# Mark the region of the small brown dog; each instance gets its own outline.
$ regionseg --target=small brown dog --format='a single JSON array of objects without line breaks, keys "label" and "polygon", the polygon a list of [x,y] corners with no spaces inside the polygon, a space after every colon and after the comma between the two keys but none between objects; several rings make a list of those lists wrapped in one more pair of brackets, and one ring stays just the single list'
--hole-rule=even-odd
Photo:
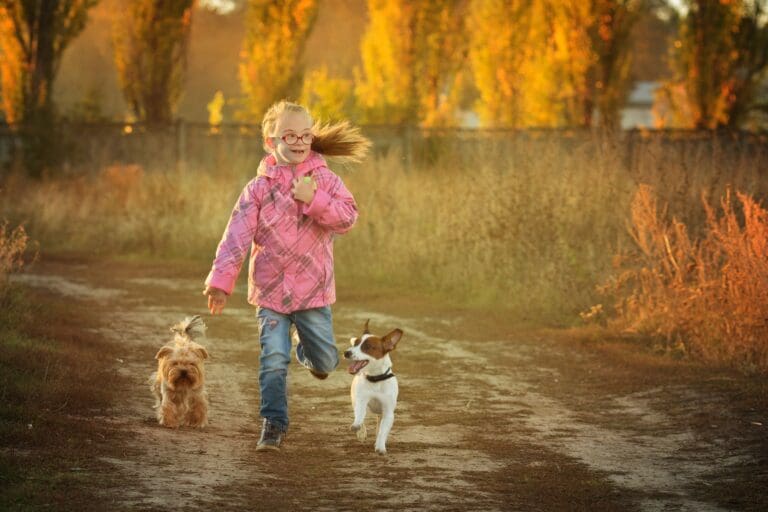
[{"label": "small brown dog", "polygon": [[205,326],[200,316],[188,317],[183,321],[173,326],[171,330],[174,334],[174,339],[160,349],[156,355],[159,370],[150,377],[151,388],[156,398],[155,408],[160,425],[173,428],[181,426],[204,427],[207,423],[208,399],[205,385],[204,360],[208,358],[208,353],[204,347],[193,341],[193,337],[204,336]]}]

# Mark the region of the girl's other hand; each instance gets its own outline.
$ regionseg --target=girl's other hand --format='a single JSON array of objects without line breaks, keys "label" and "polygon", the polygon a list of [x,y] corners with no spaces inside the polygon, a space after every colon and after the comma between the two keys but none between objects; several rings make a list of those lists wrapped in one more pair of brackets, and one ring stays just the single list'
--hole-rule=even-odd
[{"label": "girl's other hand", "polygon": [[302,178],[293,179],[293,187],[292,191],[294,199],[299,200],[307,204],[311,203],[317,186],[316,182],[310,176],[306,176]]},{"label": "girl's other hand", "polygon": [[227,302],[227,294],[221,289],[210,287],[206,287],[203,294],[208,296],[208,308],[212,315],[221,314]]}]

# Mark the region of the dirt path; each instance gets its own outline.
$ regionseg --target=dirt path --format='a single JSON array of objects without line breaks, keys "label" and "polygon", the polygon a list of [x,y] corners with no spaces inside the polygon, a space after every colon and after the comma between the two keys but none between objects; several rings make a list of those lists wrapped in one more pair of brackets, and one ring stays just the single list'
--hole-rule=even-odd
[{"label": "dirt path", "polygon": [[765,396],[757,396],[747,379],[647,356],[623,343],[571,342],[561,334],[517,333],[502,321],[444,311],[410,299],[395,301],[342,292],[333,313],[340,350],[369,317],[374,333],[400,326],[406,334],[393,358],[402,391],[386,457],[374,455],[372,438],[362,445],[348,429],[352,418],[349,397],[350,377],[343,366],[322,383],[294,363],[288,372],[292,428],[280,453],[255,453],[259,433],[258,402],[258,347],[253,309],[244,302],[242,288],[222,317],[205,317],[209,328],[205,344],[212,357],[207,367],[211,422],[205,430],[159,428],[152,415],[152,399],[146,381],[154,366],[153,355],[167,338],[168,327],[188,314],[204,314],[199,274],[147,266],[67,263],[42,263],[18,279],[94,308],[92,329],[120,347],[115,361],[104,361],[123,377],[113,410],[96,420],[112,426],[118,438],[129,437],[120,451],[99,457],[99,493],[110,508],[130,510],[513,510],[601,510],[686,511],[765,510],[768,505],[768,417]]}]

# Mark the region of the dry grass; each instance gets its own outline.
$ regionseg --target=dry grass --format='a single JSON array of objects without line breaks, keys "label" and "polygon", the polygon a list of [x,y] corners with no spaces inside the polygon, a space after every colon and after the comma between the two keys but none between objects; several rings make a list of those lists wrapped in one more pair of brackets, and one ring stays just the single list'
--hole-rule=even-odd
[{"label": "dry grass", "polygon": [[616,260],[620,273],[603,289],[616,298],[617,326],[659,337],[666,341],[666,348],[719,364],[730,365],[749,372],[768,372],[768,213],[749,195],[738,192],[736,205],[730,192],[725,193],[716,211],[705,198],[702,210],[706,216],[705,230],[698,236],[691,236],[689,227],[660,208],[653,187],[641,186],[632,201],[630,232],[637,248]]},{"label": "dry grass", "polygon": [[[149,173],[134,165],[109,167],[97,173],[37,181],[15,175],[6,181],[3,192],[3,206],[8,216],[22,221],[40,242],[43,251],[138,256],[199,257],[208,254],[217,243],[239,191],[232,174],[183,173],[176,171],[165,173]],[[13,197],[24,197],[23,201],[13,202]]]},{"label": "dry grass", "polygon": [[522,153],[492,160],[478,152],[465,167],[442,160],[429,167],[406,170],[395,155],[374,161],[370,172],[353,174],[346,180],[358,199],[361,215],[357,228],[337,242],[338,273],[359,282],[378,281],[405,288],[421,290],[460,305],[491,306],[509,310],[521,321],[557,323],[576,313],[594,292],[592,280],[606,269],[605,248],[614,246],[620,226],[616,221],[621,212],[622,197],[629,194],[628,183],[623,181],[616,155],[607,153],[595,163],[593,145],[568,150],[555,143],[540,142],[541,153]]},{"label": "dry grass", "polygon": [[[532,134],[502,134],[486,139],[434,139],[409,156],[415,164],[407,167],[401,153],[393,149],[353,168],[333,166],[357,198],[361,214],[358,227],[336,241],[337,276],[340,283],[406,289],[456,305],[499,309],[521,322],[553,326],[573,324],[583,310],[600,300],[595,287],[612,273],[612,256],[634,246],[625,226],[634,193],[642,182],[654,186],[671,212],[695,236],[705,229],[707,219],[698,196],[721,197],[728,186],[764,198],[768,185],[759,172],[768,160],[763,144],[743,146],[716,138],[699,140],[635,139],[632,143],[588,134]],[[122,166],[73,177],[31,182],[17,177],[5,180],[0,201],[0,214],[24,224],[45,250],[210,260],[238,194],[254,170],[204,169],[162,173]]]},{"label": "dry grass", "polygon": [[9,228],[9,222],[5,221],[0,226],[0,291],[4,290],[7,285],[7,279],[8,275],[21,269],[24,265],[24,257],[27,251],[29,243],[29,238],[23,226],[20,225],[12,229]]}]

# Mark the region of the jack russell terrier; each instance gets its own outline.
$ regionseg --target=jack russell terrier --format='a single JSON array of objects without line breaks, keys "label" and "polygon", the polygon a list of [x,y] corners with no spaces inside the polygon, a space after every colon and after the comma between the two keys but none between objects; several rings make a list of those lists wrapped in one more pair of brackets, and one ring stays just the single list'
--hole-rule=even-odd
[{"label": "jack russell terrier", "polygon": [[377,337],[369,332],[367,320],[361,338],[351,338],[352,347],[344,353],[344,357],[351,361],[348,372],[355,375],[351,385],[351,397],[354,413],[354,421],[351,426],[351,430],[357,433],[357,438],[361,441],[365,441],[367,433],[364,422],[367,409],[378,416],[377,435],[375,445],[375,451],[383,456],[386,452],[386,440],[393,424],[398,392],[398,382],[392,371],[392,364],[389,354],[396,346],[403,334],[403,330],[395,329],[383,337]]}]

